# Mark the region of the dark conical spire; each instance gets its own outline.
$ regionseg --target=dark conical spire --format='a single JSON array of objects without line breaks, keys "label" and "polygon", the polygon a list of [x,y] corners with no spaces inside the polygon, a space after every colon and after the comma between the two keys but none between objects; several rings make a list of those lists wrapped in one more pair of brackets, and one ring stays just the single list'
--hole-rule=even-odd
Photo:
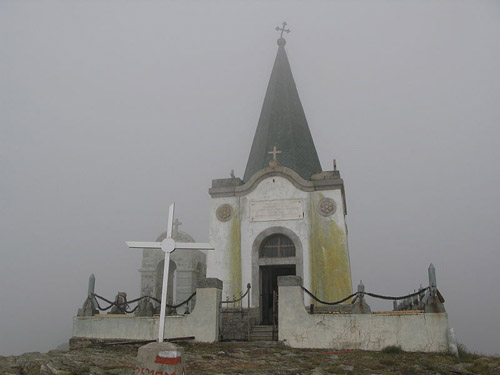
[{"label": "dark conical spire", "polygon": [[[260,117],[250,153],[243,181],[247,182],[254,173],[268,166],[275,156],[279,165],[292,169],[305,179],[309,180],[312,174],[322,172],[319,160],[300,99],[298,94],[289,63],[284,47],[287,41],[281,36],[278,40],[278,50],[265,97]],[[278,154],[268,153],[274,150],[279,152]],[[277,29],[283,35],[283,30]]]}]

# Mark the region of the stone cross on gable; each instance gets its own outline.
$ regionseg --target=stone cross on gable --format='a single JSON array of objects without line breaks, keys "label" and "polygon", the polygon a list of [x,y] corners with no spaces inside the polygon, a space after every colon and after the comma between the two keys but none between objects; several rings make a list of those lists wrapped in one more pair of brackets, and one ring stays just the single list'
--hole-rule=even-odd
[{"label": "stone cross on gable", "polygon": [[126,243],[128,247],[133,248],[146,249],[144,248],[161,249],[165,252],[164,269],[161,296],[161,303],[158,338],[158,342],[163,342],[164,338],[165,310],[166,311],[166,298],[168,283],[168,276],[170,256],[171,253],[178,249],[183,250],[214,250],[214,247],[207,243],[188,243],[176,242],[172,237],[172,229],[178,230],[178,225],[181,225],[180,221],[176,220],[176,222],[173,221],[175,207],[175,203],[172,203],[169,209],[169,213],[166,238],[161,242],[135,242],[127,241]]},{"label": "stone cross on gable", "polygon": [[273,160],[276,161],[277,161],[277,154],[281,154],[282,153],[281,151],[277,151],[277,149],[275,145],[273,148],[273,151],[269,151],[268,154],[272,154],[273,156]]}]

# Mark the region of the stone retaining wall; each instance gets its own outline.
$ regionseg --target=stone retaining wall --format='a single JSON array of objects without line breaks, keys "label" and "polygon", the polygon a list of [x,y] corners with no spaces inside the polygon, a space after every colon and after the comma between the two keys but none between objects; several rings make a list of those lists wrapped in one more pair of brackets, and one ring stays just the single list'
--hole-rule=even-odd
[{"label": "stone retaining wall", "polygon": [[297,276],[285,276],[278,278],[279,290],[279,340],[292,347],[299,348],[325,348],[338,350],[349,349],[380,351],[386,346],[395,345],[400,346],[404,351],[421,352],[448,352],[448,318],[446,313],[393,312],[365,314],[309,314],[304,305],[304,298],[301,278]]},{"label": "stone retaining wall", "polygon": [[[197,288],[197,303],[191,314],[165,317],[165,338],[195,336],[195,341],[204,342],[218,342],[219,328],[219,313],[222,289],[222,282],[217,279],[202,279]],[[139,340],[157,340],[159,317],[136,317],[132,315],[97,315],[89,317],[73,317],[73,339],[82,339]]]}]

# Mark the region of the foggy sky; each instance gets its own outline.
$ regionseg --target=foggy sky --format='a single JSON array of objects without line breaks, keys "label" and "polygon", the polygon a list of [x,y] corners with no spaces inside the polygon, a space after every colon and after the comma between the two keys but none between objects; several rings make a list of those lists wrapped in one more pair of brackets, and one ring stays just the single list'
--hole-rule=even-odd
[{"label": "foggy sky", "polygon": [[[208,241],[209,189],[212,179],[243,175],[277,49],[275,27],[286,19],[292,32],[286,36],[286,50],[323,169],[330,170],[334,157],[346,185],[350,255],[354,288],[361,279],[369,292],[403,295],[427,283],[427,266],[433,261],[451,324],[460,340],[474,351],[500,353],[500,254],[499,250],[500,118],[500,3],[496,1],[207,1],[203,2],[129,1],[0,1],[0,7],[0,355],[49,350],[71,337],[72,318],[86,298],[88,275],[96,275],[96,292],[111,299],[119,291],[126,291],[130,299],[139,296],[141,251],[126,248],[125,240],[154,240],[165,229],[170,202],[175,201],[181,228],[199,241]],[[391,303],[367,300],[376,309],[391,309]]]}]

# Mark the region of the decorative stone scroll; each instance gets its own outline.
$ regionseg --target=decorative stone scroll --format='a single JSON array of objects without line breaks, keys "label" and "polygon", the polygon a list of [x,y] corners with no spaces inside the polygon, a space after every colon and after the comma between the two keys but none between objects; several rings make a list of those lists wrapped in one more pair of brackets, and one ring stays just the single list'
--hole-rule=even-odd
[{"label": "decorative stone scroll", "polygon": [[233,212],[233,209],[231,205],[227,204],[222,204],[217,208],[216,212],[216,216],[218,220],[222,222],[226,222],[230,220],[232,216]]},{"label": "decorative stone scroll", "polygon": [[321,216],[327,217],[333,215],[335,212],[337,207],[335,202],[333,199],[329,198],[325,198],[319,201],[319,212]]}]

